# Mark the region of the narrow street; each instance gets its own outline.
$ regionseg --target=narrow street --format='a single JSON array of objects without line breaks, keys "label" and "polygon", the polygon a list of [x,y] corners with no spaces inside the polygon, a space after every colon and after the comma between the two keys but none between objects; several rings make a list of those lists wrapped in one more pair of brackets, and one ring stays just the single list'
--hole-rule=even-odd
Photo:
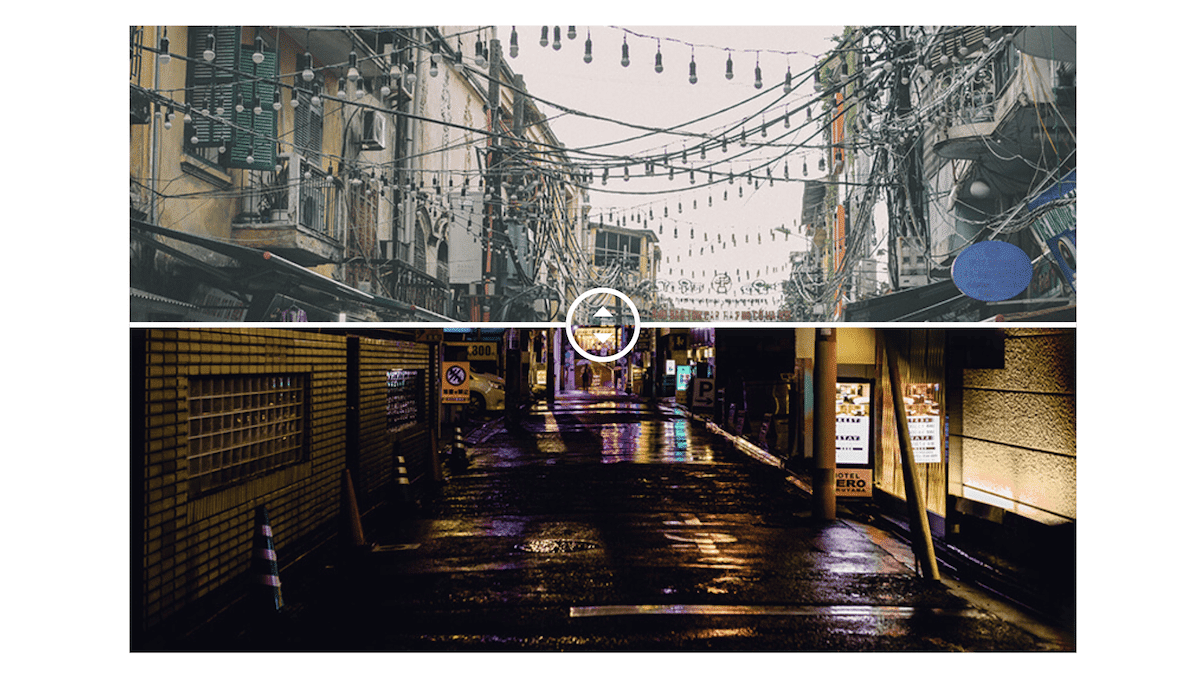
[{"label": "narrow street", "polygon": [[467,469],[449,475],[441,495],[421,513],[385,523],[371,535],[372,550],[355,563],[331,563],[315,576],[283,581],[287,608],[277,621],[212,646],[219,649],[418,651],[699,651],[1046,651],[1071,647],[1037,637],[941,585],[918,578],[906,541],[849,518],[825,524],[810,520],[807,498],[773,470],[750,459],[666,402],[658,405],[631,398],[574,392],[559,400],[552,411],[540,405],[516,425],[499,418],[473,434]]}]

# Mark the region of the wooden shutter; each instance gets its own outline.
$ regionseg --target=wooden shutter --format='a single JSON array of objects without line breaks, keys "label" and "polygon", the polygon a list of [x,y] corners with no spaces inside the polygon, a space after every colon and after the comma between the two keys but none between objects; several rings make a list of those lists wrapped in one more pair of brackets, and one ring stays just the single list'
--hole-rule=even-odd
[{"label": "wooden shutter", "polygon": [[297,151],[313,165],[319,168],[321,164],[321,152],[323,137],[323,100],[319,99],[313,102],[313,94],[320,94],[319,80],[310,85],[297,85],[299,96],[298,105],[294,111],[294,145]]},{"label": "wooden shutter", "polygon": [[[188,143],[195,147],[217,147],[232,137],[228,124],[221,122],[231,120],[234,101],[234,88],[237,77],[236,69],[241,51],[240,38],[241,28],[236,26],[189,26],[188,53],[190,59],[188,101],[195,112],[187,138],[197,138],[196,143]],[[207,46],[207,38],[210,33],[216,37],[215,58],[211,63],[203,59],[203,54]],[[224,107],[225,113],[219,117],[216,112],[218,101]],[[207,108],[210,112],[208,117],[200,115],[199,111]]]},{"label": "wooden shutter", "polygon": [[[241,112],[232,112],[233,126],[228,167],[273,171],[276,164],[277,140],[277,113],[272,107],[276,90],[278,57],[276,52],[263,49],[263,62],[256,64],[252,58],[254,47],[242,46],[239,57],[240,79],[235,83],[234,94],[235,100],[240,95],[245,109]],[[255,114],[252,107],[256,97],[263,108],[260,114]],[[253,156],[254,162],[246,161],[249,155]]]}]

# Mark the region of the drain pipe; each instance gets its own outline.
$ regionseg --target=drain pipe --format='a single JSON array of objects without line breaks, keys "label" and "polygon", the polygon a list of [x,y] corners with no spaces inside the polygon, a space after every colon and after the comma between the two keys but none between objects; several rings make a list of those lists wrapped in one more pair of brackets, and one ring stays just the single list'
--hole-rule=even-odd
[{"label": "drain pipe", "polygon": [[906,501],[908,510],[910,540],[913,552],[918,561],[922,577],[936,581],[940,580],[923,493],[916,483],[916,470],[900,378],[898,363],[892,341],[886,331],[883,336],[893,408],[900,447]]}]

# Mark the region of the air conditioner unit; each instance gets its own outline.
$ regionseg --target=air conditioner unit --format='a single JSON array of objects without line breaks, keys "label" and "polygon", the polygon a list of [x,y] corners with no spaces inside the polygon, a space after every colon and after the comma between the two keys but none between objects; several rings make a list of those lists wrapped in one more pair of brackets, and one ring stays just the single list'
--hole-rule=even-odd
[{"label": "air conditioner unit", "polygon": [[360,138],[360,147],[365,150],[383,150],[386,146],[386,119],[381,112],[367,110],[363,113],[362,122],[362,130]]}]

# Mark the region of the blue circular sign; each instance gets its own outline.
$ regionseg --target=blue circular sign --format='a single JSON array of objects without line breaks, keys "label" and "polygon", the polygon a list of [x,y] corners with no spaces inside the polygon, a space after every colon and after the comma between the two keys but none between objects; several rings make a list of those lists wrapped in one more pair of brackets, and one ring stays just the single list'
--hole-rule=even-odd
[{"label": "blue circular sign", "polygon": [[962,293],[974,299],[982,301],[1004,301],[1017,296],[1029,286],[1033,272],[1031,260],[1022,249],[1010,243],[995,241],[985,241],[966,248],[954,261],[951,268],[952,279]]}]

